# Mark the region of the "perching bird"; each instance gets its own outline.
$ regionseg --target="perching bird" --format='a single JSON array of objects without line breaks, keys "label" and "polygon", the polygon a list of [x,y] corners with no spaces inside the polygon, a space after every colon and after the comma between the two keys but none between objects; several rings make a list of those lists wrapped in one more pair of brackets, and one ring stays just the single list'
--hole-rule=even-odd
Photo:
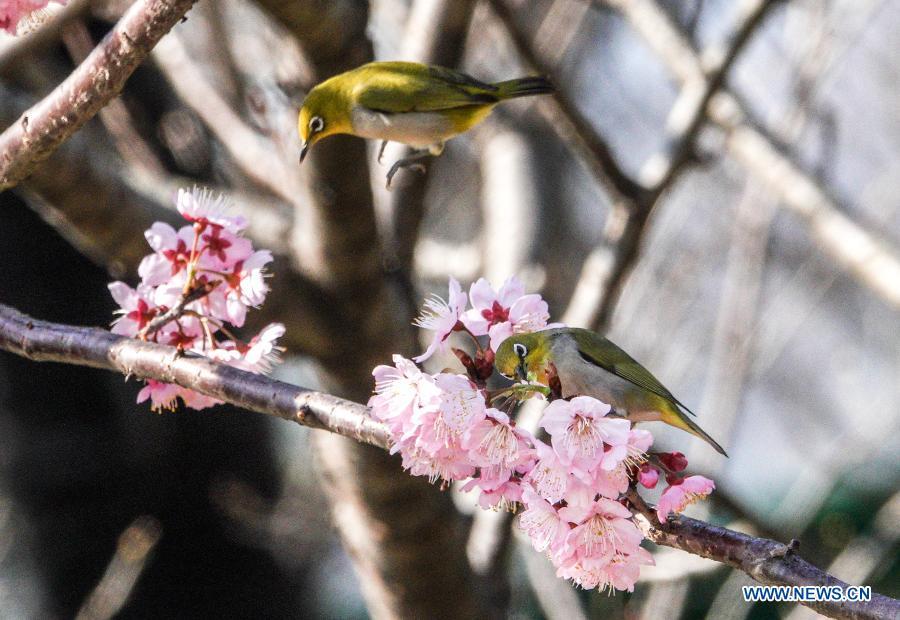
[{"label": "perching bird", "polygon": [[422,151],[395,163],[387,174],[387,186],[400,168],[418,166],[425,157],[441,154],[446,140],[468,130],[486,118],[497,103],[511,98],[551,93],[554,89],[546,79],[541,77],[527,77],[490,84],[479,81],[463,73],[441,67],[409,62],[372,62],[333,77],[317,85],[309,92],[300,109],[298,123],[302,147],[300,158],[301,163],[311,146],[323,138],[336,134],[350,134],[365,138],[382,140],[379,162],[387,141],[403,143]]},{"label": "perching bird", "polygon": [[496,353],[495,368],[506,377],[540,382],[547,385],[552,372],[550,363],[555,367],[563,397],[582,395],[594,397],[611,405],[622,415],[633,421],[660,421],[693,434],[707,442],[720,453],[727,456],[723,448],[696,424],[687,414],[695,415],[685,406],[646,369],[611,341],[589,330],[577,328],[558,328],[538,332],[515,335],[502,342]]}]

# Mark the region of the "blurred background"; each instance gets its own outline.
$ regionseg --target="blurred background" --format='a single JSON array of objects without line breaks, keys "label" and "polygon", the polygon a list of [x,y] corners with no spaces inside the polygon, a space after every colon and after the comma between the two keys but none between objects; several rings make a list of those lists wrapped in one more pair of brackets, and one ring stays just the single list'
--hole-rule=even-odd
[{"label": "blurred background", "polygon": [[[900,3],[896,0],[225,0],[201,0],[160,44],[113,102],[21,185],[0,195],[0,300],[38,318],[81,325],[108,326],[115,306],[105,287],[112,278],[136,281],[136,265],[148,249],[141,233],[155,220],[175,221],[174,191],[198,183],[227,193],[250,222],[255,245],[277,253],[270,298],[249,329],[275,319],[288,325],[286,364],[275,372],[284,380],[366,401],[373,365],[422,350],[410,323],[426,293],[445,294],[448,276],[468,284],[483,274],[497,285],[514,273],[549,301],[553,319],[606,332],[699,413],[699,422],[730,452],[727,460],[686,435],[653,427],[661,446],[686,452],[694,470],[718,481],[714,497],[688,514],[761,536],[800,540],[803,556],[842,579],[900,597],[900,205],[897,188],[900,177]],[[659,548],[633,594],[583,592],[554,577],[549,564],[513,534],[503,514],[474,514],[470,501],[402,474],[398,460],[327,434],[225,407],[156,415],[134,401],[139,385],[107,372],[33,363],[0,352],[0,617],[343,617],[481,613],[514,618],[805,618],[813,613],[788,605],[742,603],[746,575],[678,551]],[[415,60],[456,67],[488,82],[535,73],[550,76],[559,95],[507,103],[475,130],[450,142],[424,175],[401,171],[390,193],[383,188],[387,166],[403,153],[392,144],[382,165],[375,162],[376,145],[343,136],[320,143],[301,168],[295,113],[312,84],[373,58]],[[6,126],[71,72],[122,14],[129,2],[72,0],[23,37],[0,37],[0,125]],[[432,370],[457,366],[446,358],[434,360]]]}]

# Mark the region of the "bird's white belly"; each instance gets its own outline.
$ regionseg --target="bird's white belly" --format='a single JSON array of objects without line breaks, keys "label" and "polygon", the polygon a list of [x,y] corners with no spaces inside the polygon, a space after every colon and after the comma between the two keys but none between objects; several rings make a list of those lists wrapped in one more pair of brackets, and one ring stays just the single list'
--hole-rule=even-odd
[{"label": "bird's white belly", "polygon": [[358,106],[352,109],[351,119],[354,133],[360,137],[404,143],[418,149],[422,149],[438,145],[455,133],[451,122],[439,113],[429,112],[413,112],[390,114],[380,113]]}]

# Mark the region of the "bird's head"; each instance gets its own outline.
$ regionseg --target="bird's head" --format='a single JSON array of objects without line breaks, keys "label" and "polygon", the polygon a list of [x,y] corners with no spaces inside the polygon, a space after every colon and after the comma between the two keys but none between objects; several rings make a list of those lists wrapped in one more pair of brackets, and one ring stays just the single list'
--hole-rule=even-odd
[{"label": "bird's head", "polygon": [[550,360],[550,350],[551,338],[547,331],[513,335],[502,342],[496,353],[494,364],[498,372],[508,378],[523,381],[536,381],[544,383],[547,379],[547,372]]},{"label": "bird's head", "polygon": [[332,79],[318,85],[309,92],[299,111],[298,124],[299,133],[302,145],[300,156],[300,162],[304,160],[310,147],[323,138],[340,133],[348,133],[351,129],[349,103],[341,89],[332,84]]}]

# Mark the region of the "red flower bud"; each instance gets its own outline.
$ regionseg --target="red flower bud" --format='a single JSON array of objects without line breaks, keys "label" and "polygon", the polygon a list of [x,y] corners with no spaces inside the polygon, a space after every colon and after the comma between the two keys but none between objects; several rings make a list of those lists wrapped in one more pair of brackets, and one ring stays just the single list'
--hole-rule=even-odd
[{"label": "red flower bud", "polygon": [[659,455],[659,459],[667,469],[673,472],[680,472],[685,470],[688,464],[688,462],[684,454],[680,452],[674,452],[670,453],[663,453]]}]

